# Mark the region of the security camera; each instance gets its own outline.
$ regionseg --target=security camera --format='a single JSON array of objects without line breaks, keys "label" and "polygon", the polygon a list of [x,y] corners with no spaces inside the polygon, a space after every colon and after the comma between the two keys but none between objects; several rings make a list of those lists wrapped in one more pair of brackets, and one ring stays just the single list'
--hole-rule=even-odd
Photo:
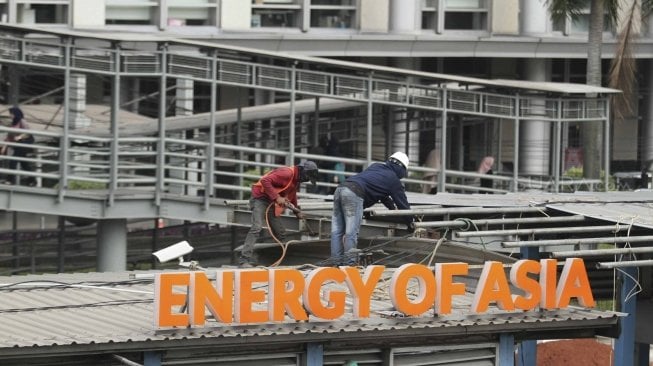
[{"label": "security camera", "polygon": [[157,251],[152,254],[162,263],[179,258],[179,263],[183,262],[183,256],[193,251],[194,248],[186,241],[182,241]]}]

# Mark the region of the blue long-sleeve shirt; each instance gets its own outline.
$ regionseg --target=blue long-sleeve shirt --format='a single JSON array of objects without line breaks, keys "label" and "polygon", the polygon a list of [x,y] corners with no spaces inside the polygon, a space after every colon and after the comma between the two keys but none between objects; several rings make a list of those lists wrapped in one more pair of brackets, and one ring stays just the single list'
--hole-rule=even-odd
[{"label": "blue long-sleeve shirt", "polygon": [[[347,181],[356,183],[364,192],[364,208],[369,207],[380,201],[389,209],[410,209],[403,185],[400,180],[405,175],[405,169],[399,165],[389,162],[383,163],[375,163],[362,172],[348,178]],[[406,217],[406,222],[412,222],[412,217]],[[390,197],[392,201],[387,198]]]}]

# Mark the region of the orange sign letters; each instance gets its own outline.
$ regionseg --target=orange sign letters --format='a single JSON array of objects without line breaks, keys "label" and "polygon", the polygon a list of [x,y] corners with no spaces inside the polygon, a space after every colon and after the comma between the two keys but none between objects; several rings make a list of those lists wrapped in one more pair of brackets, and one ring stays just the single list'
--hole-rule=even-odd
[{"label": "orange sign letters", "polygon": [[[371,304],[375,291],[387,291],[396,310],[410,316],[418,316],[432,309],[437,315],[451,314],[454,296],[464,296],[467,289],[465,283],[455,281],[454,276],[468,276],[469,265],[465,263],[437,263],[434,269],[418,264],[405,264],[395,270],[388,281],[381,281],[386,267],[375,265],[366,267],[362,273],[355,267],[325,267],[312,270],[306,276],[299,270],[287,268],[217,270],[215,285],[210,281],[206,273],[201,271],[162,273],[155,276],[155,327],[170,327],[203,326],[206,322],[206,310],[220,323],[253,323],[280,322],[288,317],[298,320],[306,320],[311,316],[323,319],[337,319],[345,315],[347,294],[351,297],[353,318],[365,318],[370,316]],[[565,261],[560,277],[556,279],[557,263],[555,259],[521,260],[512,265],[507,275],[503,263],[490,261],[484,264],[473,298],[470,312],[483,313],[493,304],[505,311],[566,308],[574,298],[581,306],[594,307],[594,302],[586,270],[582,259],[570,258]],[[336,284],[341,286],[325,286],[325,284]]]}]

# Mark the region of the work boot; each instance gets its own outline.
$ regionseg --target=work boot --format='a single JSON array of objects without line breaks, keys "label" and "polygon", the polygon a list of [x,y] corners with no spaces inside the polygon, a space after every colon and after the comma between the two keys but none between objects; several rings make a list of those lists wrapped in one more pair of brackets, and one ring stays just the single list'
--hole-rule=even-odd
[{"label": "work boot", "polygon": [[255,267],[255,263],[253,262],[251,258],[243,257],[242,256],[239,260],[239,267],[242,268],[250,268]]}]

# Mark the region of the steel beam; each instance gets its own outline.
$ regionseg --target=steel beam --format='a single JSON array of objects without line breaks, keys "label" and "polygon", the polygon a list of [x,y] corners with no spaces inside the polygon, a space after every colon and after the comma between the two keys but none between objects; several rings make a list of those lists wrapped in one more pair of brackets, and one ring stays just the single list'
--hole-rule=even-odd
[{"label": "steel beam", "polygon": [[508,248],[527,246],[545,246],[568,245],[595,244],[610,243],[649,242],[653,242],[653,236],[627,236],[623,237],[603,237],[589,238],[567,239],[540,240],[532,241],[505,241],[501,243],[503,247]]}]

